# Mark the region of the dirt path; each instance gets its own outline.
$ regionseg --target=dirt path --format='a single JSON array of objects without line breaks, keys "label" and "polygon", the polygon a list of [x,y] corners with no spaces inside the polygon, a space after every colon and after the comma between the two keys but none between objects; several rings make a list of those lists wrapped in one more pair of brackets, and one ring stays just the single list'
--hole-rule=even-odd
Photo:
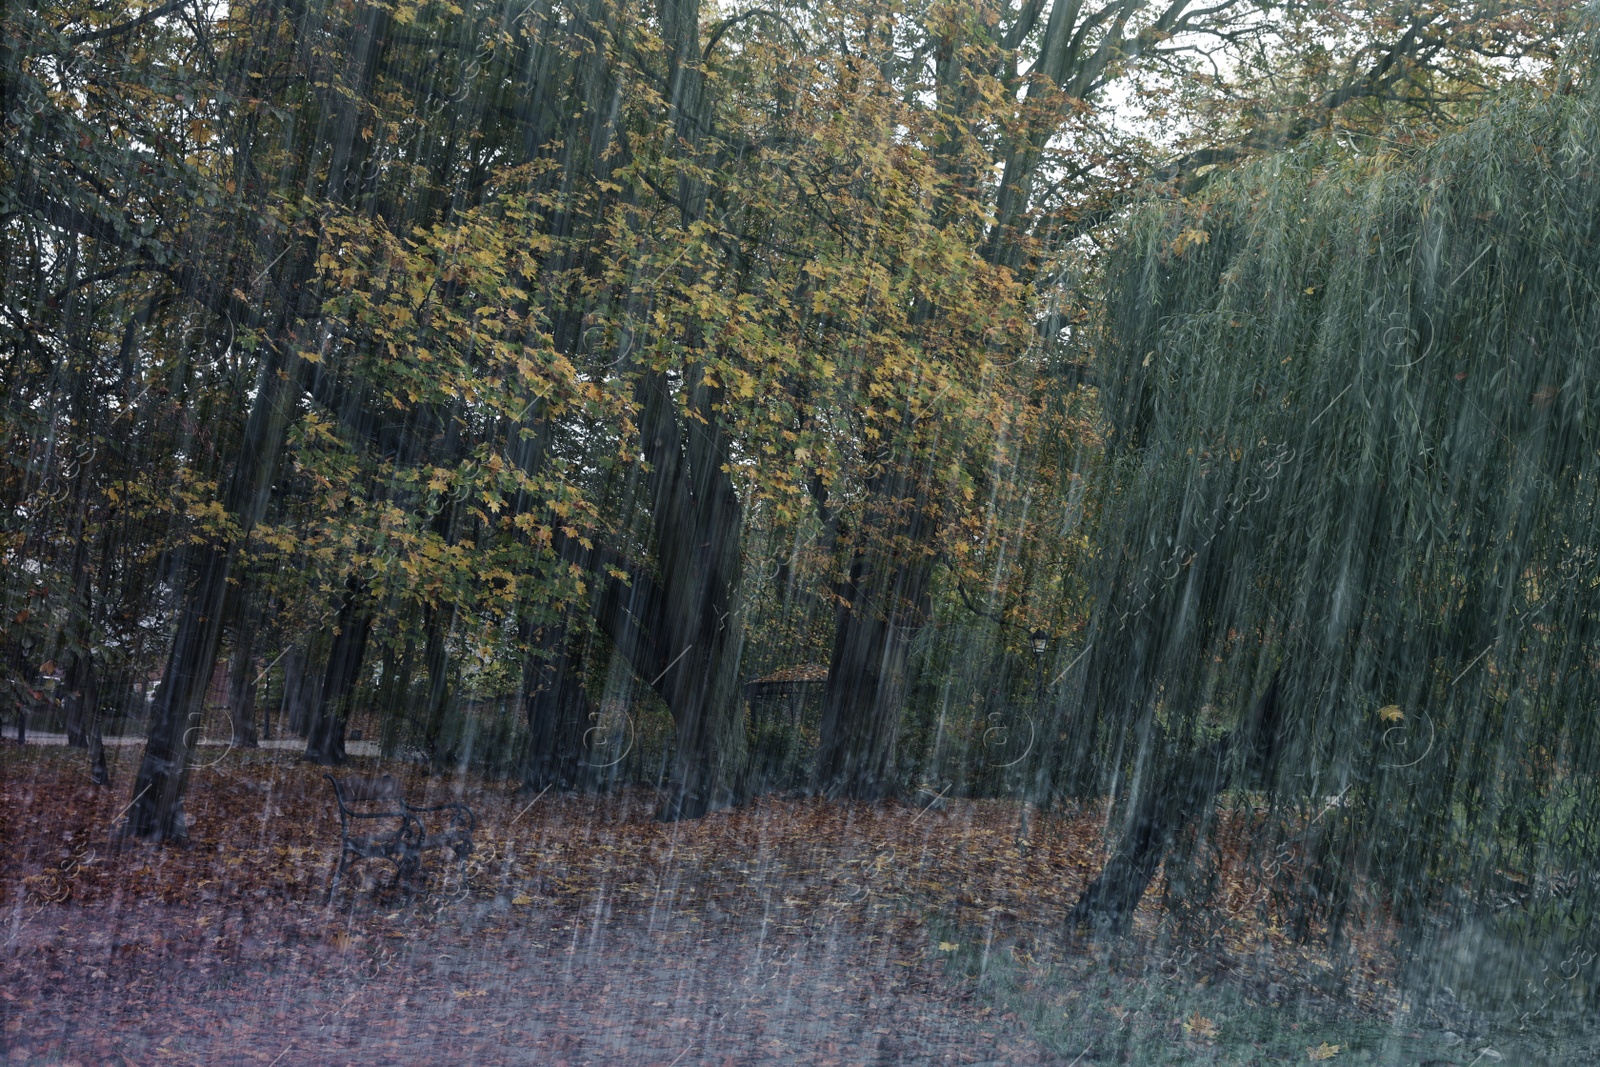
[{"label": "dirt path", "polygon": [[8,908],[0,982],[7,1064],[79,1062],[311,1065],[526,1064],[688,1065],[1003,1064],[1055,1063],[1008,1019],[997,1019],[950,982],[915,924],[886,916],[869,927],[842,914],[798,929],[685,907],[653,916],[609,917],[602,901],[586,914],[465,904],[448,906],[436,916],[305,907],[274,912],[272,929],[243,908],[136,905],[130,917],[99,907]]}]

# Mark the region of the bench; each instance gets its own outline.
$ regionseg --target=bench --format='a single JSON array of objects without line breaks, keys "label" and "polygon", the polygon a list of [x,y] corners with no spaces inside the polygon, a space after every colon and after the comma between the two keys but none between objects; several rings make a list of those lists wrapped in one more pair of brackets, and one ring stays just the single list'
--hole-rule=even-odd
[{"label": "bench", "polygon": [[463,864],[474,848],[475,815],[467,805],[453,802],[430,806],[413,805],[405,799],[402,783],[390,775],[341,779],[325,774],[332,785],[339,813],[341,829],[340,856],[329,886],[329,900],[350,864],[360,859],[381,859],[394,864],[398,881],[408,882],[420,865],[423,851],[448,848]]}]

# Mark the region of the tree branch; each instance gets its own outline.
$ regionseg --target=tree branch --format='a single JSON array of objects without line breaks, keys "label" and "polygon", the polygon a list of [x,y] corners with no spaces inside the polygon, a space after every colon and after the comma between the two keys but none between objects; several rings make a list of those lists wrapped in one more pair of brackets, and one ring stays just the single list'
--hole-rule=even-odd
[{"label": "tree branch", "polygon": [[702,64],[706,62],[715,46],[728,30],[754,17],[761,16],[773,19],[787,28],[797,44],[803,43],[802,37],[793,25],[781,15],[769,9],[763,8],[753,8],[744,12],[720,21],[711,29],[707,41],[702,50],[701,60]]},{"label": "tree branch", "polygon": [[122,23],[96,30],[74,35],[67,37],[66,42],[70,47],[128,33],[142,26],[184,7],[190,0],[169,0],[169,2]]}]

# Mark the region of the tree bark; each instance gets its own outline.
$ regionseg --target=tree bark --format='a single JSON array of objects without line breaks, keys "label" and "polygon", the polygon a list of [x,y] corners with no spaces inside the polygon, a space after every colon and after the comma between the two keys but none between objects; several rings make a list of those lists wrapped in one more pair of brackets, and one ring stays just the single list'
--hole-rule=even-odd
[{"label": "tree bark", "polygon": [[234,748],[259,748],[254,717],[257,697],[257,683],[254,650],[257,627],[255,613],[251,612],[241,619],[236,629],[235,647],[230,658],[229,671],[228,704],[231,728],[231,744]]},{"label": "tree bark", "polygon": [[893,795],[898,789],[897,741],[907,688],[912,642],[928,620],[935,556],[923,550],[935,537],[935,524],[904,461],[888,460],[889,472],[868,482],[869,498],[908,511],[883,517],[879,528],[857,532],[847,580],[841,585],[835,633],[825,691],[813,788],[823,795],[875,800]]},{"label": "tree bark", "polygon": [[1178,759],[1172,766],[1139,787],[1137,797],[1131,802],[1122,840],[1098,877],[1086,888],[1069,913],[1068,926],[1113,934],[1126,932],[1139,903],[1171,845],[1183,829],[1202,814],[1228,783],[1234,748],[1244,745],[1243,768],[1248,776],[1257,777],[1269,770],[1276,755],[1283,724],[1283,710],[1280,695],[1280,668],[1244,723],[1223,737]]},{"label": "tree bark", "polygon": [[88,754],[90,762],[90,773],[91,783],[98,786],[107,786],[111,784],[103,740],[101,718],[97,707],[95,714],[91,716],[88,737]]},{"label": "tree bark", "polygon": [[[99,694],[94,663],[94,570],[89,566],[92,548],[87,535],[90,476],[90,462],[80,460],[74,493],[75,507],[71,522],[71,536],[74,543],[71,567],[73,590],[68,624],[63,635],[70,659],[65,675],[67,699],[65,730],[69,747],[90,748],[90,720],[98,717]],[[74,405],[80,422],[87,428],[90,420],[85,375],[79,375]]]},{"label": "tree bark", "polygon": [[96,785],[109,785],[109,775],[104,753],[99,678],[94,666],[92,654],[86,650],[74,655],[66,675],[67,729],[69,745],[86,748],[91,766],[91,782]]},{"label": "tree bark", "polygon": [[348,760],[345,744],[345,733],[352,701],[358,682],[372,625],[372,609],[359,580],[352,576],[348,581],[338,617],[320,696],[312,720],[304,756],[307,760],[326,766],[340,766]]},{"label": "tree bark", "polygon": [[856,554],[838,614],[825,691],[813,788],[823,795],[875,800],[894,795],[898,786],[897,742],[906,691],[911,644],[927,617],[931,579],[932,559],[893,560],[886,551]]},{"label": "tree bark", "polygon": [[[643,451],[650,560],[645,565],[602,547],[585,547],[563,534],[556,535],[563,558],[587,571],[594,587],[588,609],[620,654],[669,707],[675,724],[672,782],[658,815],[663,819],[690,818],[733,803],[742,796],[746,749],[737,670],[743,637],[738,612],[743,512],[727,470],[731,445],[722,424],[720,389],[706,386],[704,370],[691,363],[677,376],[647,364],[632,367]],[[712,119],[705,104],[698,0],[656,0],[666,68],[663,84],[675,135],[668,152],[684,164],[677,176],[675,194],[664,193],[687,230],[703,217],[707,189],[695,166]],[[562,154],[568,180],[610,172],[623,156],[608,150],[618,136],[612,115],[591,105],[572,121]],[[568,679],[529,703],[530,726],[554,748],[544,750],[555,763],[533,774],[561,776],[572,752],[570,733],[582,699]],[[510,453],[525,471],[539,462],[543,429]],[[615,86],[597,61],[581,65],[584,86]],[[582,330],[582,316],[570,315],[553,330],[575,344]],[[692,353],[703,340],[688,323],[681,348]],[[565,233],[569,220],[559,215],[551,220],[552,232]],[[556,667],[565,680],[573,664]]]},{"label": "tree bark", "polygon": [[593,768],[588,766],[587,730],[597,724],[598,710],[582,686],[583,657],[569,626],[552,625],[539,641],[540,654],[532,655],[524,669],[523,690],[530,745],[522,772],[523,785],[531,790],[585,788],[591,784]]},{"label": "tree bark", "polygon": [[[651,673],[646,679],[670,707],[675,721],[674,780],[659,815],[662,819],[696,818],[742,799],[747,749],[739,690],[738,665],[742,642],[738,601],[742,564],[742,510],[728,473],[729,441],[713,415],[721,392],[703,384],[689,388],[689,407],[711,416],[692,433],[685,433],[665,372],[645,371],[640,380],[641,428],[647,460],[654,549],[661,579],[650,617],[650,657],[628,657]],[[704,375],[691,367],[685,378],[703,382]]]},{"label": "tree bark", "polygon": [[[658,816],[663,819],[695,818],[738,801],[744,794],[747,752],[737,670],[742,643],[738,601],[742,566],[742,508],[727,469],[731,445],[719,419],[721,389],[705,385],[702,369],[691,364],[683,372],[684,404],[694,422],[687,426],[666,371],[641,367],[635,391],[641,407],[640,429],[647,461],[654,554],[662,577],[648,680],[669,706],[675,721],[674,779]],[[680,155],[693,164],[712,122],[704,102],[699,0],[658,0],[657,9],[668,61],[668,97]],[[692,165],[679,171],[677,197],[683,224],[690,227],[703,216],[707,189]]]},{"label": "tree bark", "polygon": [[109,772],[105,757],[103,739],[103,716],[101,704],[101,688],[91,653],[86,650],[74,655],[66,675],[67,729],[69,744],[86,749],[90,764],[90,777],[93,785],[109,785]]},{"label": "tree bark", "polygon": [[322,676],[316,668],[312,650],[312,642],[309,638],[301,644],[291,648],[283,657],[282,703],[285,729],[293,735],[304,738],[309,734],[315,709],[320,699]]},{"label": "tree bark", "polygon": [[438,607],[430,605],[425,610],[425,630],[424,663],[428,686],[423,710],[424,744],[429,757],[431,770],[436,774],[449,762],[451,754],[444,745],[444,729],[451,701],[448,637],[453,618]]},{"label": "tree bark", "polygon": [[97,712],[98,700],[97,681],[91,654],[86,650],[72,653],[64,677],[65,730],[68,746],[87,749],[89,745],[89,720]]},{"label": "tree bark", "polygon": [[[187,786],[192,742],[199,729],[202,704],[228,611],[229,583],[249,534],[264,513],[302,366],[293,354],[303,339],[296,336],[302,326],[315,321],[321,309],[321,290],[315,284],[317,236],[287,238],[291,243],[268,264],[285,261],[276,277],[280,298],[270,317],[253,312],[239,326],[259,327],[267,340],[237,460],[226,479],[221,503],[236,527],[231,540],[189,548],[177,571],[185,577],[178,613],[178,625],[152,712],[147,742],[124,827],[126,834],[152,840],[184,840],[188,830],[180,805]],[[321,195],[335,203],[352,204],[361,194],[362,170],[372,138],[362,136],[366,110],[389,34],[390,16],[376,5],[358,10],[338,80],[330,76],[323,92],[329,118],[326,135],[313,144],[308,159],[326,158],[325,182],[318,191],[314,177],[307,195]],[[185,275],[191,296],[202,302],[216,294],[197,278]],[[279,242],[275,236],[263,241],[268,252]]]},{"label": "tree bark", "polygon": [[380,755],[387,758],[393,755],[406,722],[414,669],[415,653],[415,638],[408,633],[403,646],[397,653],[392,644],[386,645],[382,662],[382,681],[378,701],[382,716],[379,735]]},{"label": "tree bark", "polygon": [[178,626],[151,713],[145,752],[135,783],[124,830],[130,835],[151,840],[185,840],[188,830],[180,805],[188,782],[190,753],[200,726],[204,695],[213,670],[225,618],[230,577],[249,532],[264,513],[287,424],[291,388],[289,376],[279,373],[279,359],[264,359],[257,380],[257,394],[242,438],[239,457],[228,480],[224,506],[239,530],[231,541],[190,547],[178,572],[188,575],[178,609]]}]

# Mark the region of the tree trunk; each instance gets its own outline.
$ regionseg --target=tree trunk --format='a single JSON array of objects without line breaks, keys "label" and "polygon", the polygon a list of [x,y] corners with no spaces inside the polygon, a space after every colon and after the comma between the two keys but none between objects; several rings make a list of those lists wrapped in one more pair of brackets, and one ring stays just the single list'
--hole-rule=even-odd
[{"label": "tree trunk", "polygon": [[103,716],[100,679],[94,665],[92,654],[87,652],[75,657],[68,676],[69,717],[77,724],[76,728],[89,757],[91,783],[97,785],[110,785],[108,768],[105,758],[103,739]]},{"label": "tree trunk", "polygon": [[308,736],[316,707],[320,701],[322,674],[316,670],[311,646],[313,642],[308,638],[305,642],[286,653],[283,662],[283,710],[286,731],[301,738]]},{"label": "tree trunk", "polygon": [[231,744],[234,748],[259,748],[254,718],[257,695],[257,678],[254,649],[257,626],[254,613],[249,613],[236,628],[236,639],[229,666],[228,705],[231,728]]},{"label": "tree trunk", "polygon": [[430,606],[425,611],[425,631],[424,662],[428,685],[423,711],[424,745],[429,756],[431,772],[437,773],[445,767],[451,756],[444,743],[444,730],[451,702],[449,649],[448,644],[449,631],[453,625],[453,610],[449,616],[438,608]]},{"label": "tree trunk", "polygon": [[66,676],[67,726],[69,744],[85,748],[88,752],[91,768],[91,782],[96,785],[109,785],[109,776],[104,754],[99,679],[90,653],[84,652],[74,655]]},{"label": "tree trunk", "polygon": [[97,681],[91,655],[86,651],[73,652],[65,674],[65,728],[68,746],[88,749],[89,745],[89,719],[97,714],[98,698]]},{"label": "tree trunk", "polygon": [[262,717],[259,723],[259,742],[271,741],[274,737],[274,708],[270,700],[261,702],[260,697],[261,693],[270,691],[270,678],[272,663],[263,674],[258,685],[257,701],[260,708]]},{"label": "tree trunk", "polygon": [[590,727],[597,725],[598,710],[582,686],[583,655],[566,625],[548,627],[539,642],[539,654],[532,655],[524,669],[523,688],[530,742],[521,777],[526,788],[540,790],[548,788],[571,789],[590,786],[593,768],[587,766],[589,746],[585,743]]},{"label": "tree trunk", "polygon": [[[185,576],[177,629],[152,713],[145,753],[135,782],[125,830],[130,835],[153,840],[182,840],[188,836],[180,805],[187,785],[192,742],[198,731],[203,700],[226,620],[230,578],[249,534],[264,513],[303,367],[292,354],[307,341],[298,332],[320,314],[323,293],[315,283],[317,237],[295,237],[268,265],[285,262],[275,280],[285,297],[268,318],[237,325],[258,328],[268,338],[237,460],[226,479],[221,502],[237,531],[229,542],[191,547],[177,571]],[[326,180],[319,193],[331,202],[349,204],[360,196],[361,174],[372,138],[363,136],[366,108],[388,38],[389,14],[374,5],[361,11],[342,63],[343,84],[326,86],[329,120],[326,136],[312,151],[326,150]],[[269,253],[276,238],[263,242]]]},{"label": "tree trunk", "polygon": [[136,779],[125,828],[130,835],[153,840],[183,840],[188,836],[180,805],[188,780],[190,751],[199,729],[204,695],[211,677],[225,619],[229,578],[244,540],[264,510],[275,462],[284,438],[287,387],[277,376],[274,360],[263,363],[259,393],[246,429],[240,458],[231,477],[226,506],[240,530],[236,539],[226,544],[194,546],[188,551],[183,568],[189,577],[180,602],[177,629],[152,711],[144,757]]},{"label": "tree trunk", "polygon": [[813,788],[823,795],[878,800],[897,791],[897,741],[907,687],[911,644],[928,619],[934,556],[920,550],[934,539],[934,521],[921,503],[923,496],[902,461],[895,470],[870,481],[866,487],[872,500],[900,503],[910,511],[884,520],[882,528],[857,532],[849,575],[839,590],[840,602],[825,692]]},{"label": "tree trunk", "polygon": [[90,720],[88,738],[88,754],[90,762],[90,773],[91,783],[98,786],[107,786],[111,784],[108,766],[106,761],[103,741],[101,717],[97,709]]},{"label": "tree trunk", "polygon": [[837,622],[825,691],[813,788],[823,795],[875,800],[892,795],[898,788],[897,742],[906,690],[911,643],[927,618],[932,560],[892,561],[885,553],[859,554],[853,560]]},{"label": "tree trunk", "polygon": [[[562,539],[562,557],[593,575],[597,587],[588,604],[592,614],[619,654],[668,706],[675,723],[673,777],[658,817],[664,819],[693,818],[734,803],[744,796],[747,747],[737,674],[742,632],[737,613],[741,515],[728,478],[702,454],[695,470],[714,472],[706,492],[694,493],[683,454],[670,449],[652,450],[652,483],[663,492],[651,508],[660,574],[604,547],[582,548],[572,539]],[[701,437],[714,437],[714,431],[702,430]]]},{"label": "tree trunk", "polygon": [[[65,676],[67,699],[65,732],[69,746],[89,748],[89,719],[98,715],[98,688],[93,659],[94,574],[89,565],[91,547],[84,536],[89,506],[90,463],[79,462],[71,536],[74,541],[72,561],[72,608],[64,635],[70,659]],[[87,424],[88,418],[85,413],[80,420]]]},{"label": "tree trunk", "polygon": [[[595,619],[639,678],[654,689],[670,709],[675,724],[673,780],[658,817],[691,818],[733,803],[742,795],[746,748],[737,672],[743,634],[737,610],[741,567],[742,509],[727,470],[732,460],[719,388],[705,385],[705,369],[690,364],[678,376],[645,363],[632,367],[644,457],[651,557],[649,566],[558,532],[562,557],[590,573],[594,590],[588,605]],[[704,102],[699,0],[658,0],[656,9],[667,67],[664,95],[676,135],[671,152],[686,164],[677,177],[676,208],[686,231],[703,217],[707,192],[695,159],[713,123]],[[534,760],[552,760],[533,775],[560,778],[581,746],[570,738],[584,700],[571,682],[574,654],[568,649],[553,659],[560,681],[546,691],[547,675],[531,678],[530,724],[537,737]],[[619,157],[607,149],[616,133],[612,119],[586,120],[569,127],[565,163],[568,176],[610,173]],[[543,429],[509,452],[525,471],[540,462]],[[586,87],[612,84],[598,63],[583,76]],[[685,325],[683,351],[693,352],[705,339]],[[583,327],[577,316],[556,334],[576,338]]]},{"label": "tree trunk", "polygon": [[372,611],[359,581],[353,575],[347,583],[320,695],[309,731],[304,758],[325,766],[338,766],[346,763],[345,730],[372,625]]},{"label": "tree trunk", "polygon": [[1138,783],[1138,793],[1130,805],[1122,841],[1099,875],[1084,891],[1068,915],[1068,926],[1115,934],[1126,932],[1139,903],[1172,843],[1189,823],[1201,816],[1229,780],[1230,760],[1235,746],[1245,745],[1244,768],[1249,777],[1259,776],[1269,769],[1276,755],[1281,731],[1280,668],[1243,725],[1211,744],[1182,756],[1164,772],[1147,776],[1155,780]]},{"label": "tree trunk", "polygon": [[128,834],[151,840],[187,840],[187,823],[181,809],[190,769],[190,754],[200,728],[204,696],[210,680],[221,635],[229,573],[234,561],[235,547],[206,545],[191,548],[187,556],[189,581],[180,602],[178,627],[152,708],[144,755],[135,781],[125,829]]},{"label": "tree trunk", "polygon": [[391,642],[385,645],[382,661],[382,682],[377,703],[382,716],[379,733],[380,753],[385,758],[393,755],[406,721],[414,671],[415,645],[414,638],[408,631],[403,648],[397,654]]},{"label": "tree trunk", "polygon": [[[683,370],[684,400],[692,423],[687,427],[666,372],[642,367],[635,391],[642,407],[640,427],[646,454],[655,552],[663,580],[654,636],[655,667],[646,680],[668,704],[675,721],[674,781],[658,815],[659,819],[696,818],[743,798],[747,751],[738,675],[742,636],[738,605],[741,575],[742,509],[729,475],[730,443],[721,422],[721,389],[707,386],[703,370],[692,365]],[[667,101],[673,118],[678,149],[687,165],[695,162],[714,120],[705,103],[699,0],[657,0],[657,11],[668,63]],[[684,227],[694,226],[703,216],[708,189],[693,165],[679,171],[677,199]]]},{"label": "tree trunk", "polygon": [[[638,392],[648,473],[655,554],[661,576],[659,601],[651,613],[653,644],[647,681],[670,707],[675,721],[674,780],[659,815],[662,819],[695,818],[738,801],[743,793],[747,749],[739,688],[738,665],[742,642],[738,603],[741,569],[742,510],[726,468],[729,453],[726,433],[714,420],[721,392],[703,384],[690,387],[690,408],[711,416],[693,432],[686,434],[665,372],[643,373]],[[703,382],[704,375],[692,367],[685,379]]]}]

